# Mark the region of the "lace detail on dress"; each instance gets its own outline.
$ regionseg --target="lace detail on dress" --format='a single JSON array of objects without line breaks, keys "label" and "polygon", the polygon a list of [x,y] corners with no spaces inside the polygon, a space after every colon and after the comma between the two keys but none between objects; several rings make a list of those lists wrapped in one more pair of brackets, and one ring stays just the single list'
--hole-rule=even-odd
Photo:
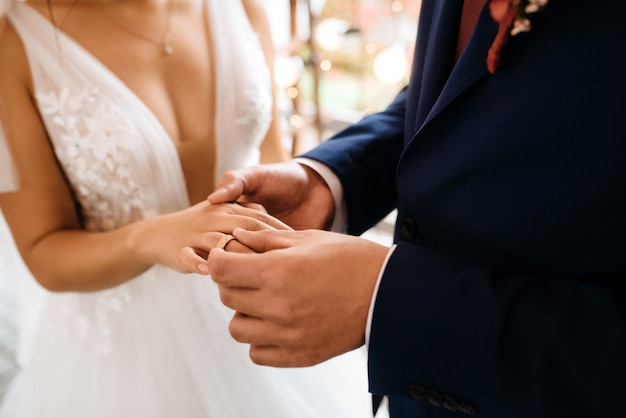
[{"label": "lace detail on dress", "polygon": [[257,70],[256,77],[252,77],[247,80],[242,88],[242,95],[243,99],[239,107],[236,111],[237,117],[235,123],[241,127],[245,127],[246,136],[252,139],[257,146],[262,141],[267,131],[272,119],[272,107],[273,101],[270,89],[271,87],[269,70],[265,64],[265,57],[263,53],[261,42],[258,34],[252,33],[250,37],[250,42],[255,46],[249,50],[253,56],[252,59],[259,63],[259,69]]},{"label": "lace detail on dress", "polygon": [[242,105],[235,123],[241,126],[245,126],[249,130],[251,138],[259,138],[262,140],[266,132],[271,121],[272,107],[271,96],[268,101],[268,96],[263,94],[259,94],[259,87],[250,87],[244,90],[247,100]]},{"label": "lace detail on dress", "polygon": [[57,135],[51,135],[54,139],[54,150],[68,179],[73,187],[81,207],[86,229],[94,231],[110,230],[146,217],[144,193],[131,171],[137,159],[133,145],[139,135],[129,122],[128,118],[99,97],[99,88],[95,87],[74,93],[65,87],[57,91],[36,94],[40,108],[50,131],[58,131]]}]

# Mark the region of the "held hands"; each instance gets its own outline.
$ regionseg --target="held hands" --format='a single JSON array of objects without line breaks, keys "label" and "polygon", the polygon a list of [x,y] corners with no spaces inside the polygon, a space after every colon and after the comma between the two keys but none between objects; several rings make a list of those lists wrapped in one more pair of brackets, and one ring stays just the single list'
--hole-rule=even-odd
[{"label": "held hands", "polygon": [[[230,333],[237,341],[250,344],[250,358],[259,364],[283,367],[309,366],[359,347],[364,343],[365,328],[374,287],[388,248],[360,238],[317,230],[329,227],[335,210],[332,193],[322,178],[311,169],[292,161],[284,163],[258,166],[229,172],[222,179],[217,189],[207,198],[210,203],[237,202],[241,203],[254,202],[261,204],[272,214],[296,229],[308,229],[303,231],[289,231],[270,228],[238,228],[232,231],[238,242],[257,253],[244,254],[216,249],[210,251],[206,266],[213,279],[219,286],[222,303],[236,311],[230,325]],[[207,273],[197,268],[197,273]]]},{"label": "held hands", "polygon": [[263,205],[269,213],[296,229],[321,229],[328,228],[331,223],[334,212],[334,200],[330,190],[322,178],[311,169],[292,161],[283,163],[262,165],[228,172],[222,177],[220,184],[212,194],[208,196],[208,201],[214,204],[226,202],[254,202]]},{"label": "held hands", "polygon": [[235,229],[233,233],[238,241],[259,254],[243,254],[220,250],[212,250],[207,259],[212,278],[219,286],[222,303],[236,311],[230,325],[230,333],[237,341],[250,344],[250,357],[255,363],[281,367],[310,366],[363,345],[367,317],[376,280],[389,248],[360,238],[317,230],[295,231],[265,230],[253,231]]},{"label": "held hands", "polygon": [[[258,205],[251,204],[247,207],[237,204],[226,204],[212,205],[205,201],[184,210],[146,220],[137,224],[128,244],[148,265],[161,264],[183,273],[197,272],[207,274],[206,258],[210,250],[218,245],[219,241],[236,228],[255,230],[291,229],[279,220],[269,215]],[[233,240],[229,242],[222,241],[221,248],[228,246],[228,251],[251,252],[245,245]]]}]

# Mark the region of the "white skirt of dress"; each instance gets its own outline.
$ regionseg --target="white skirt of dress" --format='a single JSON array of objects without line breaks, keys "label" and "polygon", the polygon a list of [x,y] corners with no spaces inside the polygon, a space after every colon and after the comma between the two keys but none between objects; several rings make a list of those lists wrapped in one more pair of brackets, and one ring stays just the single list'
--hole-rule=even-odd
[{"label": "white skirt of dress", "polygon": [[359,349],[315,366],[306,368],[282,369],[254,365],[248,357],[248,346],[234,341],[227,330],[233,312],[221,304],[217,287],[210,278],[196,275],[183,275],[157,265],[138,278],[116,288],[94,293],[46,293],[31,330],[23,330],[27,340],[21,347],[22,369],[10,390],[0,416],[4,418],[273,418],[371,418],[371,398],[367,390],[366,355],[364,349]]}]

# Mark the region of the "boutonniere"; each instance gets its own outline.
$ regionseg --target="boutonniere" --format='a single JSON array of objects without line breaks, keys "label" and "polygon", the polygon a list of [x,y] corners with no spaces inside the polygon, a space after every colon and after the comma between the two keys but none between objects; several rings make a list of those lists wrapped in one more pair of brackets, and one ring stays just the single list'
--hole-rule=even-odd
[{"label": "boutonniere", "polygon": [[532,29],[528,15],[542,10],[546,5],[549,0],[491,0],[489,7],[492,18],[499,24],[499,29],[495,39],[488,52],[487,63],[487,68],[490,73],[494,73],[499,65],[503,49],[509,38],[522,32],[526,32]]}]

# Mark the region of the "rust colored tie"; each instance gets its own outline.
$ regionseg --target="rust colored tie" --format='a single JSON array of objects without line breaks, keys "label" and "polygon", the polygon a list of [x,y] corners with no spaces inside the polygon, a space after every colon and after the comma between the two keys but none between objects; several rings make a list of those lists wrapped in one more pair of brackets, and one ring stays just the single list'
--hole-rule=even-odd
[{"label": "rust colored tie", "polygon": [[481,10],[485,4],[485,0],[464,0],[463,5],[456,51],[456,59],[458,59],[465,47],[473,31],[479,16]]}]

